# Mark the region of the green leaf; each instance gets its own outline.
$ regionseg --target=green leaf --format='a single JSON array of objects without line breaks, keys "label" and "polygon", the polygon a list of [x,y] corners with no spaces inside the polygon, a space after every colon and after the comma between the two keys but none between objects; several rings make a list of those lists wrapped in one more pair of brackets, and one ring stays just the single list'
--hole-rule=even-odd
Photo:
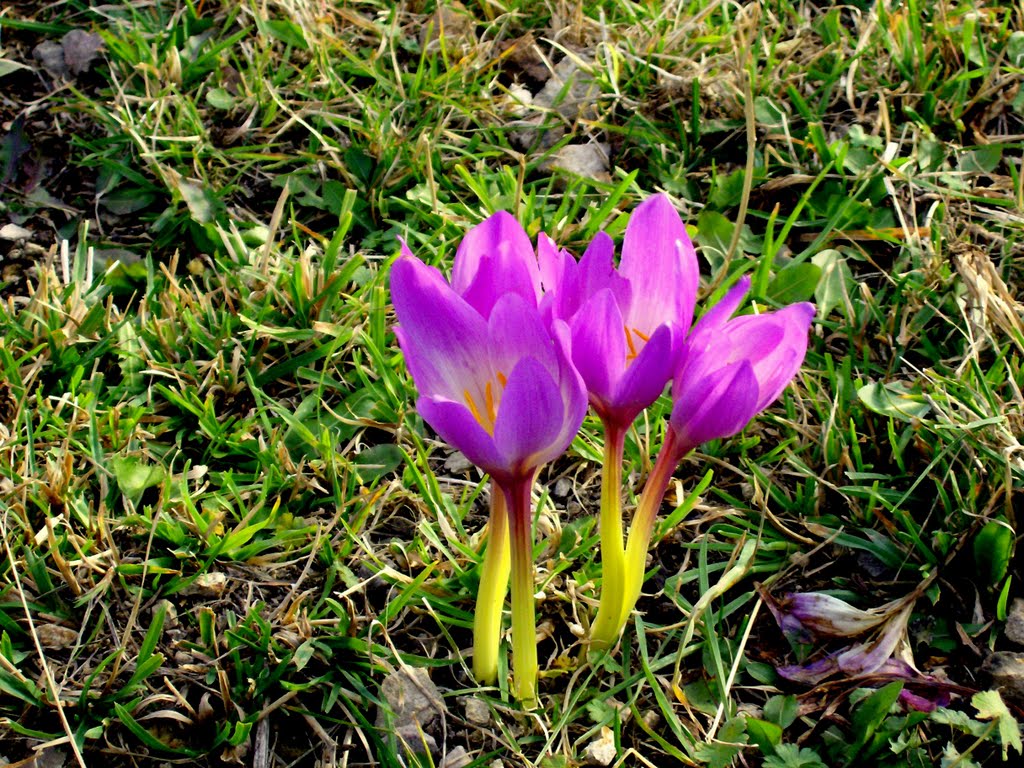
[{"label": "green leaf", "polygon": [[766,758],[763,764],[764,768],[828,768],[815,751],[792,744],[780,744],[775,749],[775,754]]},{"label": "green leaf", "polygon": [[856,282],[845,258],[840,251],[833,249],[826,249],[811,257],[811,263],[820,268],[821,275],[814,292],[815,301],[819,318],[826,318],[834,308],[839,307],[843,315],[849,320],[850,299],[856,287]]},{"label": "green leaf", "polygon": [[212,107],[222,110],[229,110],[233,108],[236,100],[225,88],[213,88],[206,92],[206,100]]},{"label": "green leaf", "polygon": [[997,585],[1005,576],[1012,557],[1015,537],[1013,529],[1005,522],[994,520],[987,523],[975,537],[973,544],[973,553],[978,576],[989,587]]},{"label": "green leaf", "polygon": [[1002,147],[997,144],[989,144],[975,147],[961,155],[958,162],[958,170],[963,173],[979,173],[988,174],[995,170],[1002,158]]},{"label": "green leaf", "polygon": [[750,741],[758,747],[765,756],[774,754],[776,745],[780,744],[783,729],[775,723],[755,718],[748,718],[746,724],[747,733]]},{"label": "green leaf", "polygon": [[903,681],[894,681],[873,692],[858,705],[852,716],[853,731],[857,738],[857,746],[862,746],[868,742],[885,719],[896,702],[903,687]]},{"label": "green leaf", "polygon": [[870,410],[881,415],[890,417],[901,421],[910,422],[924,418],[930,411],[930,406],[920,395],[913,392],[908,385],[902,382],[893,382],[887,383],[873,382],[858,389],[858,396],[862,403]]},{"label": "green leaf", "polygon": [[766,720],[777,724],[783,729],[787,728],[796,720],[799,709],[799,703],[795,695],[777,695],[769,699],[764,706],[764,716]]},{"label": "green leaf", "polygon": [[269,20],[265,22],[266,31],[273,37],[289,46],[303,50],[308,50],[308,44],[304,36],[302,28],[293,22],[282,19]]},{"label": "green leaf", "polygon": [[355,457],[355,463],[361,482],[366,483],[371,483],[386,474],[395,470],[402,462],[404,457],[400,448],[394,444],[381,444],[362,451]]},{"label": "green leaf", "polygon": [[132,501],[136,501],[146,489],[159,484],[163,481],[165,472],[162,466],[145,463],[142,459],[136,456],[116,456],[110,460],[110,468],[122,493]]},{"label": "green leaf", "polygon": [[8,59],[0,58],[0,78],[17,71],[30,68],[25,65]]},{"label": "green leaf", "polygon": [[1003,701],[998,691],[992,690],[978,693],[972,697],[971,703],[977,711],[979,719],[996,721],[1002,747],[1002,755],[1004,762],[1007,758],[1008,748],[1012,747],[1019,753],[1024,752],[1019,725]]},{"label": "green leaf", "polygon": [[769,284],[766,291],[767,297],[781,305],[785,305],[808,300],[814,296],[822,274],[822,269],[817,264],[804,262],[788,265],[777,273],[775,277]]}]

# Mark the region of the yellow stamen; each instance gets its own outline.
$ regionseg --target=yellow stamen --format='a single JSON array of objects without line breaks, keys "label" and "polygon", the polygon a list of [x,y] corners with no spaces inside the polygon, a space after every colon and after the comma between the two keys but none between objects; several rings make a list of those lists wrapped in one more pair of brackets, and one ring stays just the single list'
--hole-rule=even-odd
[{"label": "yellow stamen", "polygon": [[464,398],[473,416],[480,424],[486,428],[486,424],[473,398],[468,389],[464,391]]},{"label": "yellow stamen", "polygon": [[629,352],[627,356],[627,362],[634,360],[638,355],[639,353],[634,344],[632,336],[634,334],[645,343],[649,341],[649,336],[634,328],[632,329],[624,327],[625,336]]},{"label": "yellow stamen", "polygon": [[496,410],[492,387],[492,383],[490,380],[486,383],[485,390],[485,404],[487,416],[492,429],[496,421]]},{"label": "yellow stamen", "polygon": [[497,416],[497,412],[500,401],[501,393],[507,383],[507,378],[503,372],[499,371],[495,374],[501,389],[495,389],[493,380],[488,380],[485,385],[483,395],[483,409],[481,409],[468,389],[463,391],[463,397],[473,416],[482,427],[489,433],[493,434]]}]

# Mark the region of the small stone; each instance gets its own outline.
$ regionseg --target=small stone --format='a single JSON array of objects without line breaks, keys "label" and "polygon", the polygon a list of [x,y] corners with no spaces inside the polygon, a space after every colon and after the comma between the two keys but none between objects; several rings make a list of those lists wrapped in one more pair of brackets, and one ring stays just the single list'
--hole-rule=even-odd
[{"label": "small stone", "polygon": [[587,144],[570,144],[562,147],[555,155],[544,162],[541,166],[542,170],[558,169],[573,175],[598,181],[610,181],[609,168],[609,156],[610,146],[606,143],[589,143]]},{"label": "small stone", "polygon": [[564,498],[569,495],[569,494],[572,489],[572,482],[569,478],[563,477],[557,480],[552,491],[552,495],[557,498]]},{"label": "small stone", "polygon": [[466,697],[464,701],[464,708],[466,720],[476,725],[483,726],[488,724],[491,719],[491,713],[490,709],[486,703],[479,699],[471,697]]},{"label": "small stone", "polygon": [[64,48],[59,44],[48,39],[36,45],[33,51],[33,56],[48,74],[55,78],[66,77],[70,70],[64,59]]},{"label": "small stone", "polygon": [[444,757],[439,768],[465,768],[472,764],[472,760],[463,746],[457,746],[448,752]]},{"label": "small stone", "polygon": [[9,223],[0,228],[0,239],[11,241],[26,240],[31,238],[34,233],[30,230],[13,223]]},{"label": "small stone", "polygon": [[78,632],[72,629],[55,624],[38,624],[35,629],[41,645],[45,648],[58,650],[66,648],[74,644],[78,638]]},{"label": "small stone", "polygon": [[467,8],[458,0],[453,0],[448,4],[440,5],[421,30],[420,41],[428,50],[436,50],[440,48],[439,42],[443,39],[445,48],[449,51],[469,46],[475,41],[475,22]]},{"label": "small stone", "polygon": [[201,574],[186,588],[182,590],[182,594],[210,598],[219,598],[224,592],[226,587],[227,579],[226,575],[222,572],[206,572]]},{"label": "small stone", "polygon": [[447,708],[438,689],[423,669],[403,666],[385,678],[381,686],[381,696],[386,705],[378,709],[376,723],[377,728],[392,730],[413,751],[429,751],[433,755],[437,750],[436,741],[430,732],[438,719],[446,714]]},{"label": "small stone", "polygon": [[469,471],[474,466],[472,462],[467,459],[465,455],[457,451],[451,454],[445,461],[444,466],[445,470],[454,474],[460,474]]},{"label": "small stone", "polygon": [[606,726],[602,727],[599,735],[591,742],[587,746],[584,751],[584,758],[587,763],[597,765],[607,766],[616,758],[617,752],[615,745],[614,734],[612,730]]},{"label": "small stone", "polygon": [[1016,597],[1013,601],[1009,610],[1005,626],[1005,636],[1011,641],[1019,645],[1024,645],[1024,599]]},{"label": "small stone", "polygon": [[1018,704],[1024,704],[1024,653],[1000,651],[992,654],[985,660],[982,666],[982,671],[990,676],[993,684],[1005,698]]}]

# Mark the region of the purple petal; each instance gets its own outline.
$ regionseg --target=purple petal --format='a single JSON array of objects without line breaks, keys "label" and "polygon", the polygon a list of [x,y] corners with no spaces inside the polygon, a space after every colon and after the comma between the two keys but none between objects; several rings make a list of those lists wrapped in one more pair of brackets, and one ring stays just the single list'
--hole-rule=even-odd
[{"label": "purple petal", "polygon": [[699,271],[695,251],[677,211],[667,196],[661,194],[650,197],[635,209],[630,218],[624,237],[619,273],[629,281],[632,289],[633,301],[626,318],[627,325],[649,335],[659,326],[666,323],[677,324],[682,332],[688,331],[692,320],[699,280]]},{"label": "purple petal", "polygon": [[506,376],[522,358],[531,357],[542,363],[552,377],[558,374],[558,366],[554,342],[536,307],[526,302],[518,294],[507,294],[499,299],[492,311],[488,324],[490,359],[493,370]]},{"label": "purple petal", "polygon": [[536,305],[540,295],[540,273],[535,252],[529,237],[515,218],[507,212],[499,211],[469,231],[461,241],[455,257],[452,276],[452,288],[484,317],[489,317],[492,309],[502,295],[511,292]]},{"label": "purple petal", "polygon": [[777,667],[777,673],[785,679],[810,685],[815,685],[839,671],[837,659],[834,653],[819,660],[805,665],[794,665]]},{"label": "purple petal", "polygon": [[677,380],[673,387],[675,401],[670,419],[673,427],[683,442],[692,448],[713,439],[728,437],[740,432],[756,413],[757,384],[750,362],[742,361],[722,368],[705,377],[697,379]]},{"label": "purple petal", "polygon": [[585,384],[592,403],[599,409],[607,407],[611,402],[626,365],[626,344],[621,312],[610,290],[602,290],[585,303],[572,322],[572,358]]},{"label": "purple petal", "polygon": [[629,307],[632,293],[629,281],[620,275],[614,265],[614,243],[605,232],[599,232],[591,242],[580,261],[579,268],[582,296],[581,302],[603,290],[610,290],[620,308]]},{"label": "purple petal", "polygon": [[703,332],[722,327],[733,315],[749,291],[751,280],[750,275],[743,275],[726,293],[723,297],[704,313],[691,331],[693,336]]},{"label": "purple petal", "polygon": [[838,656],[838,661],[841,671],[850,677],[854,677],[872,674],[884,666],[893,654],[905,632],[913,604],[912,603],[889,619],[884,628],[871,640],[852,647]]},{"label": "purple petal", "polygon": [[939,707],[946,707],[950,702],[950,694],[948,690],[939,689],[930,691],[926,694],[922,693],[915,693],[905,688],[900,692],[899,700],[905,707],[922,712],[929,713],[934,711]]},{"label": "purple petal", "polygon": [[661,395],[672,376],[675,341],[675,335],[671,327],[664,325],[655,331],[654,335],[646,342],[634,361],[628,366],[615,391],[612,403],[618,421],[625,427],[631,424],[639,412],[651,404]]},{"label": "purple petal", "polygon": [[426,396],[418,399],[417,410],[424,420],[446,441],[461,451],[472,462],[497,479],[507,476],[509,469],[507,460],[498,449],[494,439],[479,423],[465,403]]},{"label": "purple petal", "polygon": [[877,611],[866,611],[855,607],[840,599],[824,593],[811,592],[787,595],[782,602],[782,610],[787,610],[808,630],[821,637],[852,637],[863,634],[877,627],[889,618],[891,614],[885,610]]},{"label": "purple petal", "polygon": [[533,358],[523,358],[509,375],[499,406],[493,439],[513,472],[522,473],[533,470],[561,454],[568,444],[559,444],[565,416],[565,406],[560,389],[545,366]]},{"label": "purple petal", "polygon": [[731,359],[747,359],[752,363],[759,386],[758,410],[762,410],[775,400],[799,369],[805,356],[808,343],[808,331],[814,312],[813,305],[804,303],[793,305],[777,312],[760,315],[743,316],[730,321],[722,328],[728,338]]},{"label": "purple petal", "polygon": [[424,264],[414,257],[405,256],[398,259],[392,266],[390,279],[392,299],[400,325],[396,332],[408,366],[418,389],[423,394],[461,401],[464,391],[472,387],[488,369],[486,324],[479,314],[451,289],[437,270]]}]

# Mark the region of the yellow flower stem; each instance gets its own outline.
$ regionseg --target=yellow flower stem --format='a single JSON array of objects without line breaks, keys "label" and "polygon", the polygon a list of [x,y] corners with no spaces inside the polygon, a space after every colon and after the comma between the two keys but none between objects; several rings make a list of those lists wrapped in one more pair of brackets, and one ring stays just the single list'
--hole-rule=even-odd
[{"label": "yellow flower stem", "polygon": [[624,627],[640,595],[643,583],[647,555],[659,510],[672,475],[681,460],[691,448],[681,444],[674,430],[670,427],[667,431],[664,442],[645,485],[630,527],[625,553],[625,586],[619,621],[619,630]]},{"label": "yellow flower stem", "polygon": [[606,423],[599,526],[602,569],[602,579],[598,612],[591,628],[590,645],[593,650],[603,650],[612,646],[617,639],[622,626],[620,620],[625,592],[625,552],[621,506],[623,453],[625,434],[624,430]]},{"label": "yellow flower stem", "polygon": [[494,684],[498,675],[498,659],[504,602],[508,587],[510,567],[510,555],[507,504],[504,492],[492,480],[491,489],[491,506],[483,568],[479,584],[474,622],[473,671],[477,681],[484,684]]},{"label": "yellow flower stem", "polygon": [[515,695],[524,707],[531,708],[537,703],[537,686],[538,664],[534,599],[532,512],[531,490],[533,478],[532,473],[528,478],[515,481],[506,490],[508,507],[511,554],[512,647],[513,689]]}]

